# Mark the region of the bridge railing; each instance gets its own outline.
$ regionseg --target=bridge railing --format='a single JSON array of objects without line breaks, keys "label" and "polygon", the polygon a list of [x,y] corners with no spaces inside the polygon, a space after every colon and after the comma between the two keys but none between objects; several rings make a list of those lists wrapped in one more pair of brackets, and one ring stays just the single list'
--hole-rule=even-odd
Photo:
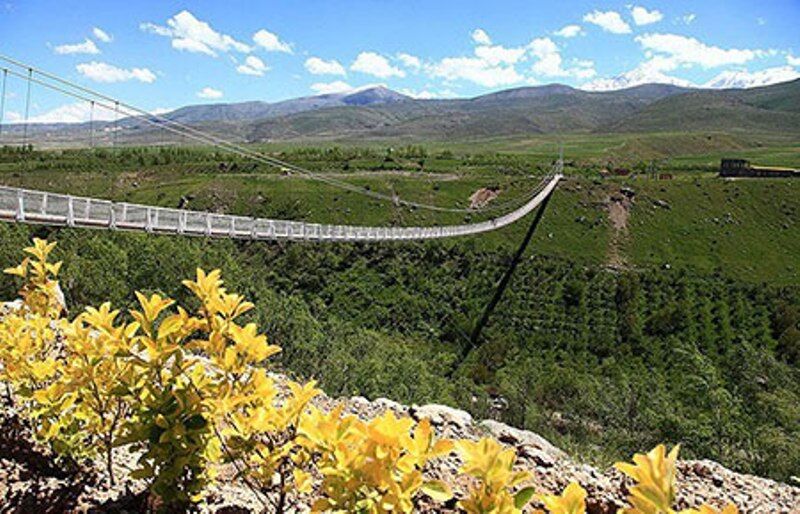
[{"label": "bridge railing", "polygon": [[550,177],[536,195],[521,207],[505,215],[487,221],[469,224],[431,227],[377,227],[346,225],[332,225],[240,216],[151,206],[0,186],[0,221],[115,230],[127,230],[209,237],[263,240],[370,241],[431,239],[475,234],[497,229],[517,221],[535,209],[554,189],[562,176],[558,174]]}]

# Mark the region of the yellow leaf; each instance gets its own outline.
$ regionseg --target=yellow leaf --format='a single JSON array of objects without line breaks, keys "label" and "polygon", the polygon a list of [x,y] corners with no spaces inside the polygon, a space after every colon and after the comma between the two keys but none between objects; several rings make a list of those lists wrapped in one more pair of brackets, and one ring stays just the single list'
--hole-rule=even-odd
[{"label": "yellow leaf", "polygon": [[453,495],[451,490],[448,485],[441,481],[437,480],[431,480],[433,481],[428,481],[422,484],[421,489],[422,491],[433,499],[440,502],[445,502],[451,499]]},{"label": "yellow leaf", "polygon": [[586,510],[585,500],[587,495],[586,491],[576,482],[571,482],[565,489],[561,495],[540,495],[539,498],[551,514],[585,514]]}]

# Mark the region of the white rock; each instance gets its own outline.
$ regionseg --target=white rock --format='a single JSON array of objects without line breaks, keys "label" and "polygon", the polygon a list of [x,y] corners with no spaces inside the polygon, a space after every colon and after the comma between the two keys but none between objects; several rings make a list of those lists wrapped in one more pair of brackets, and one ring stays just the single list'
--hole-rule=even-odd
[{"label": "white rock", "polygon": [[373,405],[381,409],[394,411],[395,413],[399,413],[406,412],[407,408],[399,403],[395,401],[385,398],[378,398],[373,401]]},{"label": "white rock", "polygon": [[556,458],[561,458],[566,457],[566,454],[538,434],[528,431],[518,429],[494,420],[484,420],[480,422],[480,426],[490,432],[492,436],[504,443],[516,446],[530,445],[547,453]]},{"label": "white rock", "polygon": [[471,425],[473,421],[472,417],[468,412],[443,405],[433,404],[420,406],[414,405],[411,409],[411,416],[418,420],[425,419],[429,419],[432,425],[452,424],[464,427]]}]

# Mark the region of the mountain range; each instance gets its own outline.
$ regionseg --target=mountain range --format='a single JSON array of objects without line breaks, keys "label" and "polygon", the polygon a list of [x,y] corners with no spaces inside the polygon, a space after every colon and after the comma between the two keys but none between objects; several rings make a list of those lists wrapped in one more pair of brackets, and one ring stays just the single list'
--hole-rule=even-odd
[{"label": "mountain range", "polygon": [[[647,84],[614,91],[590,92],[559,84],[514,88],[467,99],[416,99],[381,86],[371,87],[344,93],[319,95],[271,103],[256,101],[185,106],[146,121],[140,118],[121,119],[119,126],[145,142],[165,119],[194,126],[237,141],[257,142],[296,140],[356,140],[371,139],[444,140],[532,134],[705,131],[783,133],[800,133],[800,84],[799,80],[749,89],[695,89],[666,84]],[[32,133],[44,133],[61,141],[70,140],[72,134],[86,132],[86,124],[78,125],[46,125],[33,128]],[[110,128],[111,122],[96,122],[96,129]]]}]

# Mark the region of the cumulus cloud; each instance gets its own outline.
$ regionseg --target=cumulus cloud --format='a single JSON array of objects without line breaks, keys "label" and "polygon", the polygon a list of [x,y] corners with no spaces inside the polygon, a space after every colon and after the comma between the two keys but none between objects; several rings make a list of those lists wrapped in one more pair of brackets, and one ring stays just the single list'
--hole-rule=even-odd
[{"label": "cumulus cloud", "polygon": [[336,60],[327,61],[317,57],[309,57],[304,64],[306,69],[311,73],[317,75],[322,75],[326,74],[335,75],[346,75],[346,72],[343,66]]},{"label": "cumulus cloud", "polygon": [[631,9],[631,14],[636,25],[641,26],[655,23],[661,21],[665,15],[657,10],[648,11],[645,7],[639,6],[633,6]]},{"label": "cumulus cloud", "polygon": [[554,33],[554,35],[565,38],[570,38],[578,36],[582,33],[582,29],[579,25],[575,24],[571,24],[563,27],[559,30]]},{"label": "cumulus cloud", "polygon": [[428,71],[432,76],[452,81],[457,80],[466,80],[487,87],[494,87],[510,85],[521,82],[525,79],[513,66],[505,65],[492,65],[482,58],[476,57],[448,57],[434,64],[430,65]]},{"label": "cumulus cloud", "polygon": [[261,59],[252,55],[248,55],[243,64],[236,67],[237,73],[254,76],[262,76],[269,68]]},{"label": "cumulus cloud", "polygon": [[478,28],[471,33],[471,37],[474,42],[481,45],[489,45],[492,43],[491,39],[486,32],[482,29]]},{"label": "cumulus cloud", "polygon": [[[38,115],[29,117],[28,123],[80,123],[87,122],[91,120],[100,121],[112,121],[116,115],[112,110],[94,108],[93,112],[88,102],[77,102],[62,105]],[[23,116],[15,112],[7,112],[6,121],[10,123],[19,123],[24,121]]]},{"label": "cumulus cloud", "polygon": [[552,39],[545,37],[532,40],[528,47],[535,61],[531,68],[534,73],[549,77],[567,77],[572,76],[578,78],[589,78],[595,75],[594,64],[592,61],[582,60],[575,61],[575,66],[568,69],[563,68],[563,60],[558,47]]},{"label": "cumulus cloud", "polygon": [[497,44],[492,46],[480,46],[475,49],[475,55],[485,61],[491,66],[496,66],[502,64],[514,64],[520,61],[524,56],[526,52],[526,48],[522,47],[514,48],[507,48]]},{"label": "cumulus cloud", "polygon": [[534,79],[518,71],[517,66],[524,62],[532,62],[530,71],[535,74],[548,77],[572,77],[584,79],[593,77],[595,73],[593,62],[584,60],[573,60],[569,66],[565,66],[557,44],[547,36],[532,40],[528,45],[516,47],[505,47],[501,45],[482,44],[475,47],[474,56],[448,57],[424,67],[430,76],[450,81],[465,80],[487,87],[507,86],[524,82],[535,83]]},{"label": "cumulus cloud", "polygon": [[662,71],[672,70],[682,65],[698,65],[704,68],[711,68],[726,65],[743,64],[753,59],[768,54],[763,50],[740,49],[724,49],[719,47],[708,45],[694,38],[675,34],[645,34],[634,39],[647,51],[662,56]]},{"label": "cumulus cloud", "polygon": [[208,99],[218,99],[223,97],[223,93],[221,90],[215,89],[211,87],[205,87],[197,92],[197,96],[201,98]]},{"label": "cumulus cloud", "polygon": [[[734,65],[742,65],[755,59],[776,54],[773,50],[723,48],[703,43],[695,38],[673,34],[645,34],[635,38],[645,52],[646,60],[633,69],[613,78],[601,78],[585,84],[581,87],[588,90],[609,90],[649,83],[662,83],[694,88],[694,83],[668,74],[676,70],[698,66],[704,69],[709,69]],[[784,66],[752,73],[745,71],[725,71],[705,84],[705,87],[749,87],[793,79],[792,67]]]},{"label": "cumulus cloud", "polygon": [[774,67],[754,72],[750,72],[746,70],[727,70],[722,72],[704,84],[704,87],[713,88],[746,88],[764,86],[776,83],[784,82],[800,78],[800,73],[791,66],[781,66],[779,67]]},{"label": "cumulus cloud", "polygon": [[114,39],[110,34],[98,27],[94,27],[92,31],[95,38],[104,43],[109,43]]},{"label": "cumulus cloud", "polygon": [[313,91],[318,94],[336,94],[349,92],[355,90],[352,86],[343,81],[335,81],[327,83],[315,83],[310,86]]},{"label": "cumulus cloud", "polygon": [[800,67],[800,57],[794,57],[793,55],[789,54],[786,57],[787,63],[791,66],[793,66]]},{"label": "cumulus cloud", "polygon": [[268,51],[275,52],[292,53],[292,49],[290,44],[283,41],[275,34],[264,29],[261,29],[253,35],[253,40],[256,44],[258,46]]},{"label": "cumulus cloud", "polygon": [[396,55],[398,59],[404,66],[413,70],[418,70],[422,68],[422,63],[419,57],[406,53],[400,53]]},{"label": "cumulus cloud", "polygon": [[405,71],[391,65],[387,59],[381,55],[374,52],[362,52],[357,57],[350,67],[351,70],[360,72],[381,78],[400,77],[405,77]]},{"label": "cumulus cloud", "polygon": [[156,80],[156,76],[152,71],[147,68],[134,68],[128,69],[120,68],[110,64],[102,62],[92,61],[93,62],[77,64],[76,68],[78,72],[93,81],[107,83],[122,82],[134,80],[146,83],[151,83]]},{"label": "cumulus cloud", "polygon": [[583,16],[583,22],[591,23],[600,27],[605,31],[616,34],[624,34],[631,33],[631,28],[629,24],[623,20],[619,13],[615,11],[602,11],[596,10]]},{"label": "cumulus cloud", "polygon": [[84,42],[75,44],[65,44],[54,47],[54,52],[59,55],[76,54],[99,54],[100,51],[94,42],[87,38]]},{"label": "cumulus cloud", "polygon": [[139,28],[146,32],[170,38],[172,47],[178,50],[205,54],[211,56],[216,56],[218,52],[228,52],[233,50],[243,53],[251,51],[250,47],[228,35],[217,31],[206,22],[200,20],[187,10],[183,10],[167,20],[166,26],[157,25],[152,23],[142,23]]}]

